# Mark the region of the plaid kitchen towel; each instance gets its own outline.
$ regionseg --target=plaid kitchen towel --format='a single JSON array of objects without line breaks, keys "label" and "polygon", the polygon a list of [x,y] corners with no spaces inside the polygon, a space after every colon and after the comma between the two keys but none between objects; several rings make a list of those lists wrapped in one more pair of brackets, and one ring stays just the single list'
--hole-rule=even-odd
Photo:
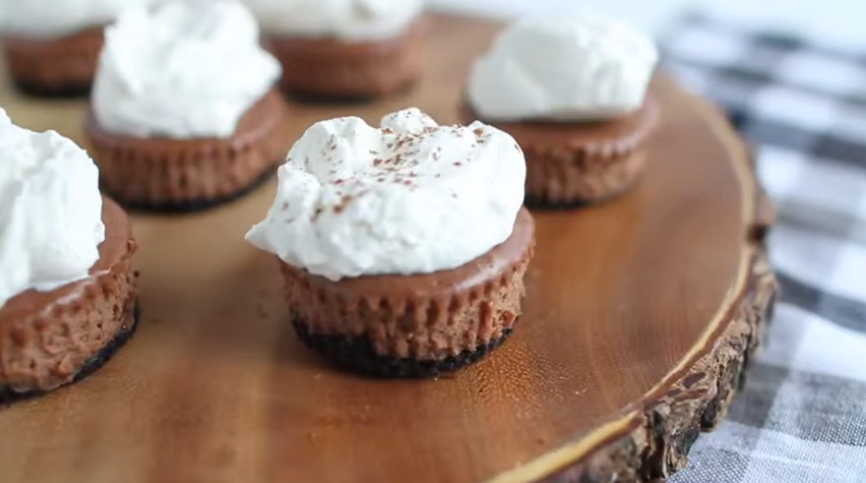
[{"label": "plaid kitchen towel", "polygon": [[866,52],[850,52],[789,36],[750,31],[712,17],[691,15],[675,25],[661,41],[668,66],[686,85],[721,104],[744,137],[757,147],[760,177],[779,211],[779,222],[769,235],[770,257],[780,279],[782,291],[766,350],[751,370],[745,390],[737,397],[728,419],[714,433],[702,436],[691,451],[690,465],[671,480],[677,483],[795,483],[804,482],[843,483],[866,482]]}]

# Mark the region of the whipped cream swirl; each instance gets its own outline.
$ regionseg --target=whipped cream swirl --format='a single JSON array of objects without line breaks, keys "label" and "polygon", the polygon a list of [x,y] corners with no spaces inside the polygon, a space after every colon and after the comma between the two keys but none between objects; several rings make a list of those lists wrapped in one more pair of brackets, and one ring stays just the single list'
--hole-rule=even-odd
[{"label": "whipped cream swirl", "polygon": [[523,153],[510,135],[479,122],[466,126],[441,126],[417,109],[408,109],[384,117],[378,129],[353,116],[315,123],[293,147],[279,173],[278,192],[266,219],[249,230],[246,239],[263,250],[274,253],[287,263],[334,280],[365,275],[427,273],[456,268],[485,253],[510,237],[523,200],[526,169]]},{"label": "whipped cream swirl", "polygon": [[94,113],[101,127],[112,132],[140,137],[164,137],[183,139],[231,136],[244,113],[270,90],[282,71],[279,63],[260,47],[258,25],[249,11],[236,0],[176,0],[158,4],[151,9],[139,8],[125,12],[106,33],[106,44],[101,57],[92,95]]},{"label": "whipped cream swirl", "polygon": [[243,0],[255,13],[266,33],[275,35],[305,37],[334,37],[349,41],[367,41],[393,38],[403,33],[422,12],[424,4],[422,0]]},{"label": "whipped cream swirl", "polygon": [[0,0],[0,33],[25,37],[40,38],[55,38],[73,34],[88,28],[101,26],[112,22],[125,9],[150,3],[155,0]]},{"label": "whipped cream swirl", "polygon": [[529,18],[510,26],[496,41],[492,51],[477,60],[470,75],[468,90],[469,102],[482,119],[505,121],[534,120],[567,121],[604,120],[624,116],[641,108],[658,56],[657,49],[650,38],[625,23],[593,15],[584,15],[573,18]]},{"label": "whipped cream swirl", "polygon": [[71,282],[86,278],[90,269],[99,258],[98,247],[104,240],[105,230],[102,220],[102,199],[98,186],[98,170],[88,154],[73,142],[53,131],[37,133],[13,125],[4,111],[0,109],[0,229],[0,308],[13,297],[29,289],[49,291]]}]

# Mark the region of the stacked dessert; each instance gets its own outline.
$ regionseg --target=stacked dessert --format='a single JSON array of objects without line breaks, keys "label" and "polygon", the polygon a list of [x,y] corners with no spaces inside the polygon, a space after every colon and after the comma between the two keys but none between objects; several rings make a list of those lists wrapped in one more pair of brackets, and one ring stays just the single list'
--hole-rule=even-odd
[{"label": "stacked dessert", "polygon": [[283,65],[282,87],[287,92],[304,98],[362,100],[392,94],[408,87],[419,78],[421,67],[421,55],[424,33],[420,17],[423,7],[423,0],[340,0],[324,2],[317,0],[245,0],[256,14],[265,33],[265,43]]},{"label": "stacked dessert", "polygon": [[0,35],[11,75],[21,90],[35,95],[58,96],[70,96],[87,94],[90,90],[100,50],[103,43],[103,27],[114,20],[121,11],[132,6],[150,3],[154,0],[0,0]]},{"label": "stacked dessert", "polygon": [[130,260],[136,248],[127,216],[116,204],[102,197],[98,188],[98,170],[88,155],[71,141],[52,131],[37,133],[13,125],[4,111],[0,110],[0,264],[0,402],[52,389],[76,380],[101,365],[132,333],[136,324],[135,312],[136,294]]},{"label": "stacked dessert", "polygon": [[441,126],[415,108],[387,115],[376,129],[358,118],[341,118],[314,124],[295,145],[279,172],[278,193],[266,219],[251,229],[246,238],[256,246],[278,255],[293,325],[304,342],[349,369],[369,374],[388,376],[421,376],[455,368],[478,359],[508,336],[521,312],[525,273],[535,247],[533,217],[522,207],[525,164],[522,151],[510,135],[479,122],[466,126]]},{"label": "stacked dessert", "polygon": [[628,25],[618,21],[592,15],[584,15],[576,18],[562,17],[531,18],[512,25],[497,40],[492,50],[475,63],[468,82],[468,98],[463,110],[465,119],[482,119],[513,135],[525,151],[527,159],[527,201],[536,206],[566,206],[603,201],[624,192],[634,184],[642,170],[646,158],[645,143],[657,122],[658,107],[647,91],[659,56],[651,39]]},{"label": "stacked dessert", "polygon": [[256,20],[241,4],[233,0],[200,0],[167,2],[128,10],[106,32],[106,44],[102,53],[93,91],[91,111],[85,121],[85,131],[102,174],[104,186],[117,200],[131,207],[169,211],[187,211],[208,207],[234,198],[253,188],[276,169],[288,147],[279,130],[285,115],[285,104],[273,87],[280,75],[280,67],[276,60],[259,46],[259,34]]}]

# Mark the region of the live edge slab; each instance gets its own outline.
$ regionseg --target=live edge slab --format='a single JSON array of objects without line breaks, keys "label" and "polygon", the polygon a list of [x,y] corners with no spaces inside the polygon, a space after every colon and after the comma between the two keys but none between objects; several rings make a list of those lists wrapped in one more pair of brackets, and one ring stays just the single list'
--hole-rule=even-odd
[{"label": "live edge slab", "polygon": [[[633,192],[609,204],[576,211],[536,212],[538,252],[529,273],[525,311],[509,341],[482,362],[448,376],[426,380],[370,380],[338,372],[305,349],[296,339],[281,298],[277,263],[243,242],[244,232],[264,215],[274,193],[274,181],[232,204],[200,214],[168,217],[132,215],[138,242],[142,316],[138,334],[105,367],[77,385],[0,409],[0,481],[33,483],[358,482],[493,482],[497,483],[647,481],[662,479],[687,464],[687,453],[701,431],[711,430],[722,420],[762,340],[777,288],[765,256],[763,238],[774,214],[755,178],[750,154],[717,108],[687,93],[661,74],[651,87],[662,103],[662,124],[651,143],[647,171]],[[430,18],[431,43],[423,81],[411,92],[371,105],[293,106],[284,133],[293,140],[313,121],[353,113],[376,123],[383,114],[410,105],[420,106],[442,122],[455,122],[471,59],[487,47],[499,27],[478,20],[437,15]],[[46,102],[21,97],[3,82],[0,103],[16,121],[34,129],[54,128],[81,142],[80,122],[86,101]]]}]

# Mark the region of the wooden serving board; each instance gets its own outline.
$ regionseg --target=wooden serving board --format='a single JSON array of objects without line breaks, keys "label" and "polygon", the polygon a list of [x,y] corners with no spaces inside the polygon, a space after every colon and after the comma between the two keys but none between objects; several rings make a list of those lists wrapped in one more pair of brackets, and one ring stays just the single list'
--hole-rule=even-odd
[{"label": "wooden serving board", "polygon": [[[575,211],[536,212],[538,247],[528,280],[525,312],[509,341],[485,360],[457,373],[430,380],[370,380],[336,371],[299,344],[288,322],[275,260],[244,243],[243,233],[264,215],[274,195],[274,182],[231,205],[192,216],[132,216],[140,250],[142,320],[138,334],[104,368],[79,384],[0,410],[0,481],[36,483],[353,482],[430,482],[643,481],[664,477],[682,465],[699,431],[713,428],[722,417],[760,339],[776,287],[760,242],[772,215],[753,174],[749,153],[717,110],[662,77],[651,87],[662,100],[663,124],[651,143],[648,170],[636,190],[611,204]],[[431,46],[425,79],[416,91],[373,105],[294,106],[285,136],[294,140],[315,120],[353,113],[375,123],[383,114],[410,105],[420,106],[442,122],[454,122],[470,60],[487,47],[498,27],[475,20],[434,15],[431,19]],[[78,140],[85,101],[51,102],[20,98],[5,84],[0,91],[0,103],[18,123],[36,129],[54,128]]]}]

